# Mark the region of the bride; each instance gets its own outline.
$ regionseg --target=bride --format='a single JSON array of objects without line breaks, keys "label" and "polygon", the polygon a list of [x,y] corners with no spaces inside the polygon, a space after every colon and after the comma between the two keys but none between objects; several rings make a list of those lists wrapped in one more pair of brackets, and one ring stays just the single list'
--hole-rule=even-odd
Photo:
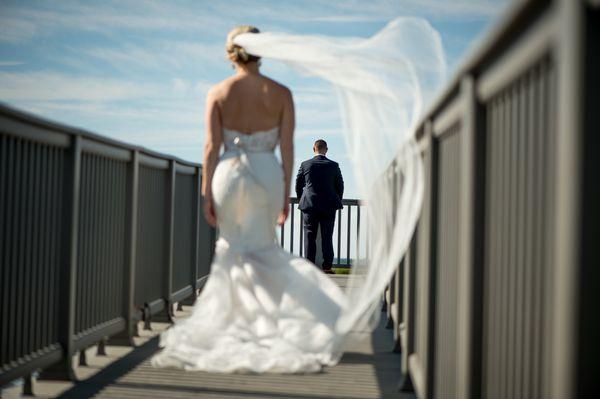
[{"label": "bride", "polygon": [[[211,274],[189,317],[177,323],[161,336],[162,351],[152,359],[155,365],[218,372],[266,372],[287,373],[320,371],[322,367],[336,364],[341,356],[343,341],[362,336],[376,325],[381,296],[411,240],[420,213],[424,185],[421,153],[414,136],[414,127],[420,118],[423,105],[431,101],[445,81],[446,65],[440,34],[423,18],[397,17],[371,38],[347,38],[281,33],[258,33],[258,29],[248,26],[238,27],[229,33],[226,48],[236,74],[213,87],[207,96],[206,119],[207,126],[203,176],[204,212],[207,221],[219,230]],[[258,55],[282,62],[302,73],[318,77],[330,83],[338,101],[344,136],[358,186],[366,203],[367,239],[370,248],[368,262],[357,258],[345,293],[314,265],[283,250],[276,243],[276,223],[283,224],[288,216],[288,197],[293,159],[294,108],[290,90],[259,73]],[[396,175],[403,177],[397,186],[382,178],[393,160]],[[279,143],[283,166],[275,159],[274,150]]]},{"label": "bride", "polygon": [[[290,89],[259,73],[260,59],[233,42],[239,34],[258,33],[256,27],[242,26],[232,30],[227,37],[227,53],[235,68],[235,75],[215,85],[208,93],[206,104],[206,139],[203,169],[204,214],[209,224],[218,228],[219,234],[210,276],[189,317],[177,323],[161,335],[160,345],[164,349],[152,359],[155,366],[170,366],[214,372],[273,372],[280,373],[317,372],[324,366],[334,365],[340,358],[341,335],[336,332],[335,325],[347,298],[333,281],[312,264],[283,250],[276,242],[276,224],[282,225],[288,217],[290,183],[293,164],[294,106]],[[282,165],[273,154],[278,144],[280,148]],[[220,157],[221,146],[225,150]]]}]

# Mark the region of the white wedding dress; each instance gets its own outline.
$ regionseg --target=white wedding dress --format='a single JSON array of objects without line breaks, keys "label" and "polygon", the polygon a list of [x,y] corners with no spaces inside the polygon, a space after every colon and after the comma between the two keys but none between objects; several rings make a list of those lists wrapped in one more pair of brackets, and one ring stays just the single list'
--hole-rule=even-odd
[{"label": "white wedding dress", "polygon": [[219,234],[210,276],[189,317],[178,322],[162,334],[159,345],[164,349],[151,360],[156,367],[170,366],[214,372],[267,372],[284,373],[315,372],[327,365],[335,365],[341,356],[341,335],[336,332],[335,325],[347,299],[338,286],[310,262],[286,252],[276,242],[276,221],[284,200],[284,180],[282,167],[273,153],[279,139],[279,128],[247,135],[227,129],[223,130],[225,150],[214,172],[212,188],[218,221]]}]

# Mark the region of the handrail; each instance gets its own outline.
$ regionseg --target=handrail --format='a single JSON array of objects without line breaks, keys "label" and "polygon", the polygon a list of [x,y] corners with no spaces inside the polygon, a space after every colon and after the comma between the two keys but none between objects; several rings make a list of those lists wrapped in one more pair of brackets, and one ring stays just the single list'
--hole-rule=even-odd
[{"label": "handrail", "polygon": [[[110,137],[101,135],[87,130],[52,121],[25,111],[17,109],[7,104],[0,101],[0,114],[2,117],[3,129],[2,133],[5,134],[21,137],[25,136],[32,141],[49,144],[57,144],[52,135],[80,136],[93,142],[103,144],[113,148],[125,149],[138,152],[156,158],[176,161],[178,164],[202,168],[202,164],[184,160],[172,155],[155,151],[142,146],[115,139]],[[10,120],[22,123],[32,131],[33,135],[28,133],[16,130],[17,126],[7,124]],[[65,141],[61,141],[64,146],[69,144]]]}]

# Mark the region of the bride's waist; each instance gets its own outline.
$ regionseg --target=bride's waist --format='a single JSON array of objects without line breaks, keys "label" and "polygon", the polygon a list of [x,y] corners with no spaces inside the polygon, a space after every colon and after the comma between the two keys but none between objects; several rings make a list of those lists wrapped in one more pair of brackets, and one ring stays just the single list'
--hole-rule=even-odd
[{"label": "bride's waist", "polygon": [[[246,151],[245,154],[249,159],[276,159],[274,152],[269,150],[264,151]],[[231,149],[223,152],[220,158],[222,160],[239,157],[241,154],[240,150]]]}]

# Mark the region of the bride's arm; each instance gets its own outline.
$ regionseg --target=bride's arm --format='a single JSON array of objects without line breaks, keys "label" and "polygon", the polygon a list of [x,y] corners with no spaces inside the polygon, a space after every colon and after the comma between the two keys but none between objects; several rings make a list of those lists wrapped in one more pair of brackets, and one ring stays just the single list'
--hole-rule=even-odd
[{"label": "bride's arm", "polygon": [[202,194],[204,197],[204,213],[208,223],[214,227],[216,224],[216,217],[212,195],[211,185],[222,142],[222,127],[220,115],[219,106],[215,92],[215,88],[212,88],[207,95],[205,113],[206,135],[204,148],[204,152],[202,174]]},{"label": "bride's arm", "polygon": [[295,122],[294,105],[292,95],[290,91],[287,88],[285,91],[283,108],[280,126],[280,148],[284,174],[285,189],[284,194],[284,204],[282,212],[279,219],[279,223],[283,224],[287,218],[289,210],[289,196],[294,156],[293,138],[295,126]]}]

